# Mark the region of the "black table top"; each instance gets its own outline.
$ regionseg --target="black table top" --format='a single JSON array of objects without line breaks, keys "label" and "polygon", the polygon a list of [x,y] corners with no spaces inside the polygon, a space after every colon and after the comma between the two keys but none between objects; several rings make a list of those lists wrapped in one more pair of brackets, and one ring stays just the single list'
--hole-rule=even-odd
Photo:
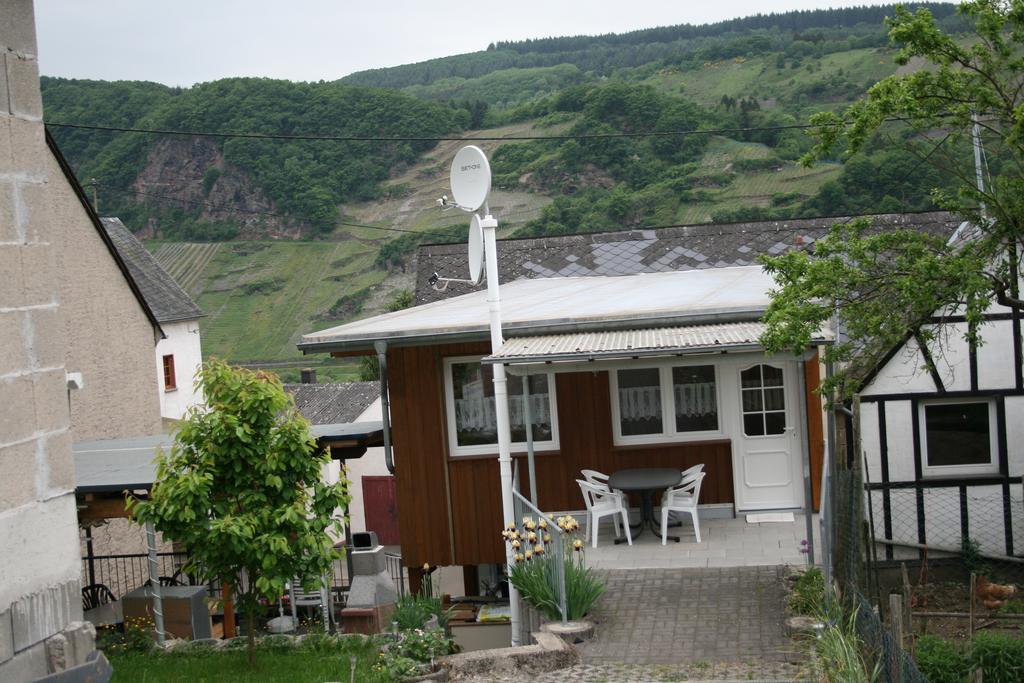
[{"label": "black table top", "polygon": [[682,479],[682,475],[680,469],[666,468],[634,468],[630,469],[619,470],[611,474],[608,481],[608,485],[611,489],[627,491],[637,491],[659,489],[666,489],[678,485]]}]

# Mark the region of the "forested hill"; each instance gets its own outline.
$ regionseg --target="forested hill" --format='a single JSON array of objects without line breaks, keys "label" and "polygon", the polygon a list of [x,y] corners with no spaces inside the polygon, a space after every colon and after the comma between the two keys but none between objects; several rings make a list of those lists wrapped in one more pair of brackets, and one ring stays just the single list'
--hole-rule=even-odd
[{"label": "forested hill", "polygon": [[[556,37],[493,43],[484,51],[434,59],[414,64],[356,72],[340,80],[346,83],[395,88],[428,86],[444,79],[475,79],[505,69],[529,69],[567,65],[602,76],[612,76],[617,70],[636,67],[659,61],[674,64],[746,56],[757,53],[784,52],[798,56],[815,56],[857,48],[886,46],[888,42],[883,20],[893,12],[894,5],[834,9],[806,10],[756,15],[703,25],[686,24],[595,36]],[[945,3],[907,3],[908,8],[926,7],[949,28],[958,25],[954,4]]]},{"label": "forested hill", "polygon": [[[806,169],[796,161],[812,144],[801,128],[815,111],[843,108],[881,79],[916,65],[896,66],[883,18],[894,11],[890,6],[756,16],[705,26],[680,26],[593,37],[546,38],[494,45],[486,51],[356,74],[335,82],[300,83],[256,78],[230,78],[179,89],[152,83],[42,79],[45,119],[50,124],[203,132],[213,135],[180,135],[50,127],[84,186],[94,184],[101,214],[118,215],[143,238],[208,313],[203,323],[204,351],[233,360],[293,359],[298,334],[385,309],[395,292],[411,285],[412,256],[418,242],[465,240],[466,215],[438,210],[435,199],[448,193],[448,167],[462,140],[438,138],[476,137],[491,159],[494,181],[490,205],[505,236],[558,234],[671,225],[934,209],[931,190],[949,183],[932,165],[920,163],[943,138],[912,137],[894,125],[854,156],[835,158]],[[948,27],[959,21],[952,5],[936,4],[928,7]]]}]

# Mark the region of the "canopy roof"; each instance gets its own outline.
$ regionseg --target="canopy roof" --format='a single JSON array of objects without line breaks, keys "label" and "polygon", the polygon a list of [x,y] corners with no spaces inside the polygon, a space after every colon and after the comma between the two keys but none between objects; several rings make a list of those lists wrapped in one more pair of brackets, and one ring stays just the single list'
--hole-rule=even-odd
[{"label": "canopy roof", "polygon": [[[760,322],[725,323],[603,332],[585,332],[553,335],[527,336],[508,339],[497,352],[483,359],[483,363],[524,364],[569,361],[591,361],[735,351],[754,351],[762,348],[759,340],[767,326]],[[830,331],[824,330],[817,333],[812,341],[821,344],[829,341],[834,337]]]},{"label": "canopy roof", "polygon": [[[73,445],[77,493],[121,492],[127,490],[146,490],[151,488],[156,476],[155,459],[158,450],[170,450],[174,440],[172,435],[148,436],[78,442]],[[312,425],[309,430],[321,444],[333,448],[352,446],[376,446],[382,444],[382,423],[377,421],[345,424]]]},{"label": "canopy roof", "polygon": [[[548,278],[516,281],[501,286],[502,327],[507,336],[619,329],[726,321],[757,320],[767,307],[773,280],[759,265],[624,276]],[[472,293],[346,324],[303,336],[298,348],[306,352],[371,350],[374,341],[383,340],[406,346],[474,339],[487,339],[489,329],[489,317],[486,290]]]}]

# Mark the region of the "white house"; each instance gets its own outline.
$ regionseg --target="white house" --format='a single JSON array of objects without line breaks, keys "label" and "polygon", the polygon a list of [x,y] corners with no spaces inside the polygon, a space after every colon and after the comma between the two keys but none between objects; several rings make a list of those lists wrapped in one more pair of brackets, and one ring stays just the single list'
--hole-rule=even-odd
[{"label": "white house", "polygon": [[963,316],[953,315],[932,318],[939,333],[931,344],[911,335],[882,359],[861,386],[861,437],[876,538],[892,540],[902,545],[887,545],[882,553],[889,559],[926,544],[931,549],[959,550],[965,538],[977,543],[983,553],[999,556],[1024,556],[1024,505],[1022,487],[1024,465],[1024,364],[1022,360],[1021,313],[993,304],[979,330],[983,343],[973,348],[964,338],[967,326]]},{"label": "white house", "polygon": [[165,336],[156,343],[155,362],[162,417],[171,420],[180,420],[188,408],[201,402],[202,397],[195,387],[195,378],[203,361],[198,320],[204,315],[197,305],[117,217],[102,218],[103,226],[126,264],[132,277],[159,323]]}]

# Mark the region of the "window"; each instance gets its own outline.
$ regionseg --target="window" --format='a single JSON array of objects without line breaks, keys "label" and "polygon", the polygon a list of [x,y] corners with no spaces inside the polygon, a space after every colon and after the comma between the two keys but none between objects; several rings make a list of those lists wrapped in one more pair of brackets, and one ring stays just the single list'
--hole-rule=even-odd
[{"label": "window", "polygon": [[786,418],[782,368],[761,364],[741,371],[741,401],[744,436],[767,436],[783,434],[786,428]]},{"label": "window", "polygon": [[922,446],[923,470],[924,475],[943,476],[974,474],[988,474],[998,472],[998,465],[994,456],[995,433],[994,401],[988,400],[971,401],[930,401],[919,405]]},{"label": "window", "polygon": [[176,389],[176,383],[174,359],[174,355],[165,355],[162,357],[163,369],[163,379],[165,391],[171,391]]},{"label": "window", "polygon": [[[481,364],[478,358],[447,359],[445,366],[446,400],[448,411],[449,439],[452,455],[494,454],[497,446],[497,430],[492,366]],[[545,373],[528,376],[530,422],[535,450],[553,450],[558,448],[556,403],[553,374]],[[524,377],[506,373],[511,434],[513,450],[525,450],[526,439],[524,389]]]},{"label": "window", "polygon": [[719,400],[715,365],[683,365],[670,367],[632,368],[611,371],[613,402],[613,426],[615,442],[621,444],[692,440],[720,435],[718,411]]}]

